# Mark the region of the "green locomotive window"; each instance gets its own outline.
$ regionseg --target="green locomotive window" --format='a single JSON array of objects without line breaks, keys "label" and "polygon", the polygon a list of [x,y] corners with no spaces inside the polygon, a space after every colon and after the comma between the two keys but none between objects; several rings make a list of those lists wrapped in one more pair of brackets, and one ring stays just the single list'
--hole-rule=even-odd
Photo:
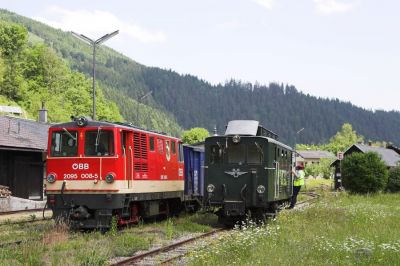
[{"label": "green locomotive window", "polygon": [[113,132],[109,130],[101,130],[101,128],[97,129],[99,130],[92,130],[86,131],[85,136],[85,156],[110,156],[114,155],[114,141]]},{"label": "green locomotive window", "polygon": [[260,146],[258,146],[254,143],[255,144],[250,144],[248,145],[247,156],[247,163],[250,164],[261,164],[263,160],[263,154]]},{"label": "green locomotive window", "polygon": [[213,164],[217,164],[222,163],[222,150],[218,145],[214,145],[210,147],[210,163]]},{"label": "green locomotive window", "polygon": [[77,156],[78,152],[78,150],[77,131],[68,131],[68,130],[64,128],[64,131],[60,131],[54,132],[52,133],[51,152],[51,156],[56,157],[73,157]]},{"label": "green locomotive window", "polygon": [[230,145],[227,150],[228,159],[228,163],[239,164],[243,164],[245,161],[245,145],[243,144],[237,144],[233,145]]}]

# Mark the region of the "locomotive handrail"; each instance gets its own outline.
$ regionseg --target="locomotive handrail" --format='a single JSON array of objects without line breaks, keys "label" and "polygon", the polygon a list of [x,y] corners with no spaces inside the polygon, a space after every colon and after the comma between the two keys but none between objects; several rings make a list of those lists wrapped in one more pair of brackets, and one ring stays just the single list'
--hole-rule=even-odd
[{"label": "locomotive handrail", "polygon": [[247,189],[247,184],[245,184],[242,188],[240,193],[241,197],[244,202],[246,201],[246,196],[242,194],[244,194],[244,193]]}]

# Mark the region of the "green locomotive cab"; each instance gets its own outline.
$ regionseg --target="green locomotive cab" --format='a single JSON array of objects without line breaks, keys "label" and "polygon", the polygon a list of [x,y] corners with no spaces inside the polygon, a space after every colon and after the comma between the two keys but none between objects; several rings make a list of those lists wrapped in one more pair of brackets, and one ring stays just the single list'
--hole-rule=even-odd
[{"label": "green locomotive cab", "polygon": [[205,189],[204,206],[216,210],[221,222],[227,224],[243,219],[247,214],[258,220],[264,220],[267,214],[275,213],[280,206],[290,200],[292,193],[292,149],[277,140],[277,135],[259,125],[258,121],[244,120],[229,121],[225,135],[208,137],[205,141]]}]

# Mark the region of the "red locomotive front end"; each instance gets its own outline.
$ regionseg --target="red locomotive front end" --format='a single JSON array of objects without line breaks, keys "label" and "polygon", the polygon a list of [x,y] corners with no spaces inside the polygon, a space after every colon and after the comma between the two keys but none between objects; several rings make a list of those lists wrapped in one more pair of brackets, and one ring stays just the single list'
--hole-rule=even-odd
[{"label": "red locomotive front end", "polygon": [[116,216],[119,224],[137,222],[140,217],[154,216],[177,211],[183,197],[184,182],[183,177],[183,164],[182,143],[178,139],[161,134],[132,127],[122,124],[93,121],[80,119],[75,122],[54,125],[49,130],[47,165],[46,190],[48,198],[48,204],[57,219],[64,219],[75,228],[96,228],[105,229],[110,227],[112,216]]}]

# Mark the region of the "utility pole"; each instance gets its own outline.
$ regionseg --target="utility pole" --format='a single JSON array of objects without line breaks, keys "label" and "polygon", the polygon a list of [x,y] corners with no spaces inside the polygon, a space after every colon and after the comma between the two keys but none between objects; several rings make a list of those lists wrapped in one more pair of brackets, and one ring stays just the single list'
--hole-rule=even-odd
[{"label": "utility pole", "polygon": [[145,94],[140,97],[138,97],[137,102],[137,111],[136,120],[139,127],[139,113],[140,109],[139,108],[140,102],[146,98],[147,97],[151,95],[153,91],[149,91],[149,92]]},{"label": "utility pole", "polygon": [[96,103],[95,82],[95,74],[96,60],[95,62],[96,54],[96,47],[112,37],[118,34],[120,30],[117,30],[113,32],[105,35],[97,39],[98,40],[93,40],[86,36],[82,34],[74,33],[76,32],[71,32],[72,35],[77,38],[92,46],[93,50],[93,71],[92,73],[93,81],[92,85],[93,89],[93,110],[92,119],[95,120],[96,118]]}]

